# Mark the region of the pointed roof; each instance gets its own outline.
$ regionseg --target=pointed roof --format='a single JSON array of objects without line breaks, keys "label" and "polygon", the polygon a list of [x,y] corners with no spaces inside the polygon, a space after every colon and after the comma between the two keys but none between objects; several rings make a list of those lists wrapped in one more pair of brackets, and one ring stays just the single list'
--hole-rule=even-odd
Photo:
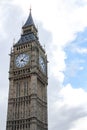
[{"label": "pointed roof", "polygon": [[22,28],[25,28],[32,25],[35,26],[34,23],[31,12],[31,8],[30,10],[30,13],[26,22]]},{"label": "pointed roof", "polygon": [[37,39],[33,33],[29,33],[31,34],[21,35],[21,38],[19,40],[14,46],[16,46],[28,43],[28,42],[37,41]]},{"label": "pointed roof", "polygon": [[[28,42],[37,41],[38,41],[38,39],[37,32],[38,32],[33,21],[32,15],[31,12],[31,8],[30,11],[27,21],[25,23],[22,28],[23,30],[23,34],[22,34],[20,39],[19,40],[14,46],[17,46],[28,43]],[[29,29],[29,27],[32,28],[32,25],[34,27],[32,31],[32,29]],[[35,33],[34,34],[34,32],[35,32]]]}]

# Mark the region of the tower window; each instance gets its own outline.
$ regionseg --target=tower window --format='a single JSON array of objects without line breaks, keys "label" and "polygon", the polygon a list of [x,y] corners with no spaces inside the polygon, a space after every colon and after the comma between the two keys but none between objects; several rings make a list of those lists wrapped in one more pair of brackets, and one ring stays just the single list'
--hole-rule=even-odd
[{"label": "tower window", "polygon": [[16,85],[16,97],[19,97],[20,95],[20,83],[17,82]]},{"label": "tower window", "polygon": [[28,81],[24,81],[24,96],[27,96],[28,94]]}]

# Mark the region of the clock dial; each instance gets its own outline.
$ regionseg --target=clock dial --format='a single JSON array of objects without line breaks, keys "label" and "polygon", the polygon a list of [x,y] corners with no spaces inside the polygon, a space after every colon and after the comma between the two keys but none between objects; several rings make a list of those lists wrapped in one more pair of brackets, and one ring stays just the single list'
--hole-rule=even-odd
[{"label": "clock dial", "polygon": [[16,67],[20,68],[25,66],[29,61],[29,55],[24,53],[21,54],[17,56],[15,61]]},{"label": "clock dial", "polygon": [[39,63],[41,68],[44,73],[46,72],[46,66],[44,60],[42,56],[40,56],[39,59]]}]

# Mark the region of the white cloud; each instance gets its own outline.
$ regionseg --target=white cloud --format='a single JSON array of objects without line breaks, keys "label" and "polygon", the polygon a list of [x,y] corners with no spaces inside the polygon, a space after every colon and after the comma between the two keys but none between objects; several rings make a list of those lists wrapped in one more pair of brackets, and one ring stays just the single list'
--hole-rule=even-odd
[{"label": "white cloud", "polygon": [[87,106],[86,104],[87,100],[87,92],[86,92],[81,88],[77,89],[73,89],[71,85],[69,84],[63,88],[60,92],[59,94],[64,98],[63,103],[63,104],[67,104],[69,108],[70,107],[76,107],[80,105],[82,105],[83,106],[84,104],[86,108]]},{"label": "white cloud", "polygon": [[87,130],[87,117],[83,117],[85,118],[78,119],[75,123],[73,123],[74,128],[73,128],[69,130]]},{"label": "white cloud", "polygon": [[87,54],[87,48],[83,48],[77,47],[79,48],[75,48],[75,51],[80,54]]},{"label": "white cloud", "polygon": [[[4,95],[0,93],[1,97],[0,95],[0,126],[2,129],[3,130],[7,129],[6,128],[6,121],[7,115],[6,117],[7,113],[7,93],[5,97],[5,95],[6,91],[4,90],[5,91]],[[1,91],[1,87],[0,89]]]},{"label": "white cloud", "polygon": [[[73,87],[69,84],[63,88],[59,91],[60,92],[55,94],[58,94],[53,96],[54,100],[51,100],[51,102],[49,98],[49,125],[50,123],[49,128],[50,130],[54,129],[55,130],[59,129],[62,130],[75,130],[76,128],[80,128],[76,130],[80,130],[82,127],[83,126],[83,128],[87,129],[86,120],[87,122],[87,92],[86,92],[81,88],[77,89],[71,88]],[[85,123],[84,122],[85,119]],[[84,125],[85,124],[85,127]]]}]

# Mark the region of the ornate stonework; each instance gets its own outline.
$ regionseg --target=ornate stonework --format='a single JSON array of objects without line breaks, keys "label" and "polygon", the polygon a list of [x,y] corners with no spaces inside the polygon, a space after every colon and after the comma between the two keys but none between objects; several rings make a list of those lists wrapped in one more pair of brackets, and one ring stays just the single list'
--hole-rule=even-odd
[{"label": "ornate stonework", "polygon": [[47,75],[47,57],[45,51],[41,45],[40,45],[37,34],[37,30],[34,24],[32,17],[31,12],[30,12],[29,16],[25,24],[22,28],[23,29],[23,33],[21,36],[21,37],[18,42],[14,45],[10,55],[10,60],[9,79],[9,91],[8,106],[7,119],[7,123],[6,130],[48,130],[47,111],[47,86],[48,82]]}]

